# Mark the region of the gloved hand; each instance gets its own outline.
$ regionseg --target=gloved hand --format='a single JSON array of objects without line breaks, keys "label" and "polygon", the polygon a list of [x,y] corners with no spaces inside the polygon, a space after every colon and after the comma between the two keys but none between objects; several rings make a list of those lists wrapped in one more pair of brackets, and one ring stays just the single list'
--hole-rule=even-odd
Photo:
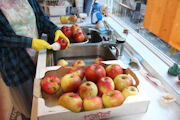
[{"label": "gloved hand", "polygon": [[49,43],[43,40],[34,38],[32,41],[32,48],[33,48],[37,51],[41,50],[42,49],[52,49],[52,48]]},{"label": "gloved hand", "polygon": [[67,47],[64,49],[67,49],[69,47],[70,43],[69,39],[65,36],[61,30],[57,30],[55,33],[55,37],[54,41],[56,42],[60,37],[65,39],[68,43]]}]

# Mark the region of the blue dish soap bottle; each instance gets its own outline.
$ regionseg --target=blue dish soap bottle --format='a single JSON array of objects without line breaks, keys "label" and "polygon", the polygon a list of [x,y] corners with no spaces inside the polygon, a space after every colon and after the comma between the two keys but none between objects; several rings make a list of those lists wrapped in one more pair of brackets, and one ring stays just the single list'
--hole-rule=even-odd
[{"label": "blue dish soap bottle", "polygon": [[99,21],[102,20],[103,17],[100,10],[101,7],[97,0],[95,0],[95,1],[92,7],[91,18],[91,24],[95,24]]}]

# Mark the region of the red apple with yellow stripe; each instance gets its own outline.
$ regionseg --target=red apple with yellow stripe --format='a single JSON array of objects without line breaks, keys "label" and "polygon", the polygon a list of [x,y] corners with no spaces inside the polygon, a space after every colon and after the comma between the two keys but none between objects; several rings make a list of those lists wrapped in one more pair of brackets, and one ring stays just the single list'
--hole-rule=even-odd
[{"label": "red apple with yellow stripe", "polygon": [[41,80],[41,86],[42,90],[48,94],[55,94],[60,88],[60,80],[57,76],[53,75],[49,75],[45,77]]},{"label": "red apple with yellow stripe", "polygon": [[66,92],[76,92],[81,83],[81,78],[76,74],[70,73],[72,74],[67,74],[62,77],[61,80],[61,86],[63,91]]},{"label": "red apple with yellow stripe", "polygon": [[83,99],[88,96],[97,96],[98,92],[98,88],[97,88],[96,84],[90,81],[85,81],[87,82],[82,83],[79,88],[78,91],[79,94],[82,99]]},{"label": "red apple with yellow stripe", "polygon": [[109,92],[107,91],[111,91],[115,89],[115,86],[113,80],[109,77],[101,77],[103,78],[99,79],[97,83],[98,91],[99,96],[102,96],[103,94]]},{"label": "red apple with yellow stripe", "polygon": [[117,75],[122,74],[123,74],[123,68],[118,64],[111,64],[107,66],[106,69],[107,76],[111,77],[113,80]]}]

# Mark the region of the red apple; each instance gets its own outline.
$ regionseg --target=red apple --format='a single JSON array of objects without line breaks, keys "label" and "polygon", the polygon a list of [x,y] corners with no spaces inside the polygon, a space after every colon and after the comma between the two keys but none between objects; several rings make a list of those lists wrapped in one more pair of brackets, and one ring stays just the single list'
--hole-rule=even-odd
[{"label": "red apple", "polygon": [[104,60],[104,59],[99,57],[95,59],[94,64],[100,64],[102,60],[103,62]]},{"label": "red apple", "polygon": [[91,81],[95,83],[97,83],[97,81],[103,77],[107,76],[106,75],[106,72],[103,66],[102,66],[98,64],[94,64],[87,66],[85,70],[85,76],[87,81]]},{"label": "red apple", "polygon": [[77,66],[81,67],[85,67],[86,65],[84,61],[82,60],[77,60],[71,65],[74,66],[79,67]]},{"label": "red apple", "polygon": [[108,92],[103,94],[102,99],[104,106],[105,107],[107,108],[112,107],[119,106],[124,102],[125,98],[121,92],[117,90],[112,90],[114,91],[110,91]]},{"label": "red apple", "polygon": [[71,28],[67,26],[63,26],[61,29],[62,31],[70,29]]},{"label": "red apple", "polygon": [[84,110],[87,111],[101,109],[103,108],[103,103],[101,97],[95,96],[91,96],[84,98],[83,103]]},{"label": "red apple", "polygon": [[83,80],[85,72],[85,70],[81,67],[71,67],[68,71],[68,73],[74,73],[78,75],[81,79],[82,80]]},{"label": "red apple", "polygon": [[49,75],[45,77],[41,80],[41,86],[42,90],[48,94],[53,94],[57,92],[60,88],[60,80],[57,76],[53,75]]},{"label": "red apple", "polygon": [[82,29],[77,27],[78,28],[74,28],[72,32],[73,36],[74,35],[78,33],[83,33]]},{"label": "red apple", "polygon": [[132,78],[128,75],[126,74],[121,74],[117,76],[114,78],[115,89],[122,91],[124,88],[134,85],[133,84]]},{"label": "red apple", "polygon": [[85,81],[87,82],[82,83],[79,88],[78,91],[79,94],[82,99],[83,99],[88,96],[97,96],[98,90],[98,89],[95,83],[94,83],[90,81]]},{"label": "red apple", "polygon": [[62,33],[63,31],[64,35],[70,39],[72,35],[71,29],[67,26],[63,26],[62,29]]},{"label": "red apple", "polygon": [[71,27],[71,31],[72,31],[76,28],[80,28],[79,25],[75,24],[74,23]]},{"label": "red apple", "polygon": [[61,96],[58,101],[58,104],[68,109],[69,110],[71,110],[73,112],[80,112],[82,108],[83,104],[82,100],[79,95],[78,95],[74,93],[70,92],[71,93],[66,93]]},{"label": "red apple", "polygon": [[103,94],[109,92],[107,91],[111,91],[115,89],[115,86],[113,80],[109,77],[101,77],[103,78],[99,79],[97,83],[98,91],[99,96],[102,96]]},{"label": "red apple", "polygon": [[68,18],[68,19],[70,22],[70,24],[73,24],[77,22],[77,16],[75,15],[73,15]]},{"label": "red apple", "polygon": [[123,69],[120,65],[116,64],[110,64],[112,65],[108,65],[106,68],[106,70],[107,76],[111,77],[113,80],[117,75],[122,74],[123,74]]},{"label": "red apple", "polygon": [[67,29],[64,31],[63,32],[67,38],[68,37],[70,39],[72,35],[72,33],[70,29]]},{"label": "red apple", "polygon": [[61,59],[57,61],[56,65],[63,66],[68,66],[68,62],[66,60],[62,59]]},{"label": "red apple", "polygon": [[63,76],[61,80],[61,86],[63,91],[66,92],[76,92],[81,83],[81,79],[78,75],[74,74],[67,74]]},{"label": "red apple", "polygon": [[84,33],[80,32],[76,33],[76,35],[75,33],[74,38],[77,43],[84,42],[85,41],[85,37]]},{"label": "red apple", "polygon": [[64,38],[60,38],[56,41],[60,44],[61,48],[61,50],[65,49],[67,47],[68,43]]}]

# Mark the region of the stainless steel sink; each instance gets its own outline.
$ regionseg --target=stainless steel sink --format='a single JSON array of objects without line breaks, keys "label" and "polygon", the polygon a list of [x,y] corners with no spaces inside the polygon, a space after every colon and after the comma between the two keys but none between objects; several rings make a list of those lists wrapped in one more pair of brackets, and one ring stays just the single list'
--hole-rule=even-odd
[{"label": "stainless steel sink", "polygon": [[67,50],[53,51],[48,51],[47,54],[47,66],[54,66],[56,62],[60,59],[64,59],[68,61],[71,66],[73,62],[78,59],[84,60],[87,66],[88,65],[93,64],[95,59],[98,57],[100,57],[104,59],[105,60],[115,60],[116,58],[116,57],[113,53],[109,47],[102,44],[92,43],[88,43],[90,44],[76,45],[71,45]]},{"label": "stainless steel sink", "polygon": [[[57,62],[60,59],[64,59],[68,61],[71,66],[73,62],[78,59],[84,60],[87,66],[88,65],[93,64],[95,59],[98,57],[100,57],[104,59],[105,60],[113,60],[118,59],[118,58],[121,54],[120,55],[121,51],[120,49],[123,44],[122,43],[118,43],[114,40],[113,39],[106,41],[108,40],[104,39],[105,35],[100,33],[96,31],[93,30],[96,28],[88,29],[92,27],[83,26],[82,28],[84,32],[88,37],[88,42],[78,43],[73,43],[71,40],[71,44],[70,46],[67,50],[53,51],[48,51],[47,54],[47,61],[46,66],[54,66]],[[114,48],[116,52],[114,54],[113,50]]]}]

